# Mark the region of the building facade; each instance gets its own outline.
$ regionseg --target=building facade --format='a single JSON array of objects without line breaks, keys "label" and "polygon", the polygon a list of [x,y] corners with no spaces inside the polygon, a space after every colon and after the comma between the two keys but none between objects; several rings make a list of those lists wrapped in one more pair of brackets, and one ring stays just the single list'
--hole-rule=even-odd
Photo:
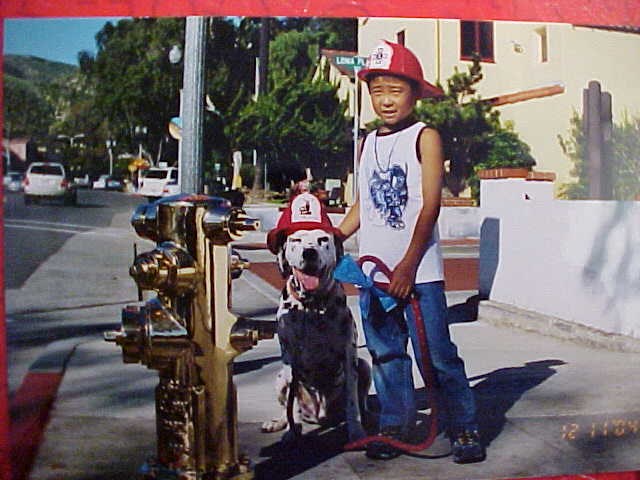
[{"label": "building facade", "polygon": [[[591,80],[599,81],[603,90],[611,93],[613,101],[613,122],[620,122],[624,115],[640,116],[640,89],[635,81],[640,75],[640,34],[634,29],[611,29],[565,24],[513,22],[469,22],[457,20],[368,18],[360,18],[358,36],[359,55],[367,55],[381,39],[403,43],[419,57],[426,77],[430,81],[445,84],[456,68],[460,71],[466,71],[473,51],[481,53],[483,77],[479,84],[478,93],[484,99],[555,85],[562,85],[564,93],[519,102],[498,107],[503,121],[511,120],[522,139],[530,145],[532,153],[537,162],[536,170],[554,171],[558,177],[557,185],[571,180],[570,171],[571,165],[561,148],[558,136],[567,137],[573,112],[582,113],[583,91]],[[364,87],[361,113],[362,125],[375,118]]]}]

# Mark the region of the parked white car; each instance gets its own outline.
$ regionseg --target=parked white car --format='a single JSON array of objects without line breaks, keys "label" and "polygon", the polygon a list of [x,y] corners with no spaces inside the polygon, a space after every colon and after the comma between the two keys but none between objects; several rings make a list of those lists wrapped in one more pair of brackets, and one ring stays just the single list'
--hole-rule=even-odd
[{"label": "parked white car", "polygon": [[109,177],[109,175],[105,174],[101,175],[100,176],[100,177],[92,183],[92,188],[95,189],[106,189],[107,183],[107,181]]},{"label": "parked white car", "polygon": [[90,179],[88,174],[83,175],[85,176],[79,177],[74,177],[73,181],[73,185],[77,188],[89,188],[91,185]]},{"label": "parked white car", "polygon": [[26,205],[47,198],[52,198],[62,199],[65,204],[75,204],[77,196],[77,191],[71,185],[66,176],[65,170],[62,164],[50,162],[36,162],[29,165],[25,175],[24,183],[24,201]]},{"label": "parked white car", "polygon": [[169,167],[163,168],[155,167],[148,169],[139,182],[138,193],[146,197],[150,200],[155,200],[159,198],[179,194],[180,192],[180,187],[178,183],[178,169],[174,167]]}]

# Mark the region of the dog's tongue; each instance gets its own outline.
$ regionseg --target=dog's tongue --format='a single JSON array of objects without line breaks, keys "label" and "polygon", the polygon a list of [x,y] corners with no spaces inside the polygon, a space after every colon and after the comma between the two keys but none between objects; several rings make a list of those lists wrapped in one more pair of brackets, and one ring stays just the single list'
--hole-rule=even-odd
[{"label": "dog's tongue", "polygon": [[319,277],[306,274],[301,271],[296,269],[295,272],[297,279],[305,290],[309,291],[317,289],[319,285]]}]

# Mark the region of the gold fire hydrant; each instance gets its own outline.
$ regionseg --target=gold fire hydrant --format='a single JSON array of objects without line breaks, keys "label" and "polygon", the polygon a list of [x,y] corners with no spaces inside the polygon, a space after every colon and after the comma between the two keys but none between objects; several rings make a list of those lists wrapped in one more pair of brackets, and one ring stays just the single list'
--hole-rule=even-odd
[{"label": "gold fire hydrant", "polygon": [[273,337],[275,327],[267,322],[255,322],[234,316],[229,310],[231,281],[228,243],[242,236],[243,232],[259,229],[259,221],[247,217],[243,210],[231,207],[227,200],[201,195],[181,195],[142,205],[135,210],[131,222],[139,236],[157,242],[154,250],[136,255],[130,273],[140,290],[154,290],[158,295],[141,306],[134,305],[123,308],[121,330],[105,333],[105,339],[122,347],[124,363],[140,363],[159,372],[159,383],[156,389],[157,457],[143,466],[142,477],[146,479],[208,480],[213,479],[249,479],[254,477],[248,459],[239,454],[237,443],[237,407],[235,386],[232,379],[232,362],[236,356],[252,348],[260,339]]}]

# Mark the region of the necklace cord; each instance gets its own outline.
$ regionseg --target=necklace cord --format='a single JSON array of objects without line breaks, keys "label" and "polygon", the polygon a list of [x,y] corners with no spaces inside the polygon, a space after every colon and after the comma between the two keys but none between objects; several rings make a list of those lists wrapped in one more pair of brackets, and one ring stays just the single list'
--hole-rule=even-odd
[{"label": "necklace cord", "polygon": [[386,164],[386,168],[385,166],[384,169],[379,160],[378,153],[378,146],[377,148],[378,140],[378,133],[376,130],[374,141],[374,155],[375,161],[381,173],[385,173],[388,172],[391,165],[391,161],[395,148],[400,136],[400,132],[397,132],[396,137],[390,148]]}]

